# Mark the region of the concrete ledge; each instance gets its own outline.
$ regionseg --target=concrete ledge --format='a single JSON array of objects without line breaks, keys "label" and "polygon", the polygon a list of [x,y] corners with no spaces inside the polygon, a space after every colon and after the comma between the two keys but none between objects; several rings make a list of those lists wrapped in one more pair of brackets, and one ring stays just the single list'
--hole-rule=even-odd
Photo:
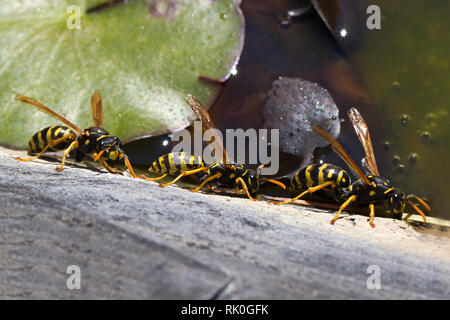
[{"label": "concrete ledge", "polygon": [[[177,186],[161,189],[154,183],[111,174],[81,165],[68,165],[62,173],[55,172],[56,162],[41,160],[20,164],[13,156],[25,156],[24,152],[0,148],[0,298],[55,298],[220,299],[386,298],[393,299],[431,298],[450,299],[450,239],[445,228],[435,235],[418,232],[404,221],[377,217],[375,230],[370,227],[365,216],[346,214],[333,226],[328,223],[334,212],[297,205],[273,206],[263,201],[253,202],[244,198],[190,192]],[[81,269],[81,290],[68,290],[66,286],[66,267],[77,264]],[[369,290],[366,286],[368,265],[378,265],[381,270],[381,290]]]}]

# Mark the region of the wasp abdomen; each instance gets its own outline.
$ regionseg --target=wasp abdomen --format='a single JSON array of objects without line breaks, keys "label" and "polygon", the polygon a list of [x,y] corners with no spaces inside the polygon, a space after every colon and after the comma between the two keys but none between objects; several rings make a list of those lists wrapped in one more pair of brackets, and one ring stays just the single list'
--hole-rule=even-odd
[{"label": "wasp abdomen", "polygon": [[351,182],[350,177],[346,171],[337,166],[330,164],[313,164],[297,172],[295,176],[291,180],[290,188],[293,190],[305,190],[309,188],[321,185],[329,181],[334,182],[336,186],[342,187],[344,188],[349,186]]},{"label": "wasp abdomen", "polygon": [[196,156],[182,152],[178,153],[171,153],[161,156],[157,160],[153,162],[148,171],[164,174],[166,173],[172,175],[179,174],[183,172],[196,169],[205,166],[203,161],[200,156]]},{"label": "wasp abdomen", "polygon": [[52,126],[43,129],[33,135],[29,142],[28,147],[28,155],[36,154],[40,152],[48,145],[53,143],[57,140],[62,140],[55,145],[52,145],[46,150],[51,151],[58,151],[66,149],[72,142],[76,140],[77,135],[75,131],[67,127],[63,126]]}]

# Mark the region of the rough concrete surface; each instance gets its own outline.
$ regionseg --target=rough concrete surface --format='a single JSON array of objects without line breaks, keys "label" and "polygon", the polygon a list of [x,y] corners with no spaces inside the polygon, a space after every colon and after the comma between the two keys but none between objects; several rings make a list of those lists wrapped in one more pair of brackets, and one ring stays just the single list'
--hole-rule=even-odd
[{"label": "rough concrete surface", "polygon": [[[76,164],[68,164],[63,172],[55,172],[56,162],[41,160],[20,164],[14,157],[26,153],[0,148],[0,298],[71,298],[201,299],[314,299],[345,298],[362,299],[397,298],[401,299],[424,298],[450,299],[450,238],[420,233],[403,221],[376,217],[376,229],[370,227],[365,216],[344,214],[333,227],[329,222],[334,212],[296,205],[274,206],[263,201],[253,202],[245,198],[191,192],[178,187],[158,188],[156,183],[133,179],[127,175],[121,176]],[[68,265],[78,265],[81,270],[81,290],[69,290],[66,286]],[[379,265],[381,273],[381,289],[367,289],[367,268],[371,265]]]}]

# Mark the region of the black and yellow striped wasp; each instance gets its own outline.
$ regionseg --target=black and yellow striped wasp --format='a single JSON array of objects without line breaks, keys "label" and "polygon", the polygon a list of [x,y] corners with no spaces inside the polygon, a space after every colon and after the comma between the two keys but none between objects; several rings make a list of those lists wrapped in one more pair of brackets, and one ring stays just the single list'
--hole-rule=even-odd
[{"label": "black and yellow striped wasp", "polygon": [[23,95],[17,94],[15,98],[27,104],[35,106],[39,110],[59,120],[67,126],[57,125],[45,128],[36,133],[30,140],[28,146],[28,155],[35,155],[30,158],[16,158],[21,161],[30,161],[41,157],[45,152],[65,150],[63,156],[61,164],[56,170],[60,171],[63,170],[66,158],[69,155],[74,157],[77,162],[91,158],[95,161],[99,161],[110,173],[120,173],[114,169],[118,165],[119,161],[123,159],[127,168],[133,177],[137,178],[135,173],[127,156],[121,148],[121,142],[119,138],[111,135],[103,128],[103,119],[102,98],[99,92],[95,91],[91,98],[91,104],[94,127],[87,128],[83,131],[77,126],[54,111],[37,101]]},{"label": "black and yellow striped wasp", "polygon": [[410,200],[415,199],[429,212],[430,208],[422,199],[413,194],[407,196],[401,191],[393,187],[390,181],[386,178],[380,176],[376,162],[368,126],[356,108],[351,108],[348,113],[349,118],[363,147],[365,154],[363,162],[368,169],[369,174],[365,174],[353,160],[338,141],[334,138],[324,129],[318,125],[313,126],[313,130],[329,143],[334,151],[342,158],[349,167],[359,178],[356,182],[351,183],[349,175],[342,169],[336,166],[328,164],[316,165],[311,165],[297,173],[291,181],[291,188],[303,189],[305,185],[308,189],[293,199],[280,203],[289,203],[299,198],[308,193],[312,193],[325,188],[330,188],[336,191],[336,197],[338,201],[344,201],[340,207],[338,213],[329,223],[333,224],[336,222],[341,212],[351,203],[358,206],[369,206],[370,210],[370,218],[369,222],[371,227],[375,227],[373,221],[375,213],[375,206],[380,205],[387,201],[393,213],[403,213],[406,203],[407,203],[426,220],[424,213]]},{"label": "black and yellow striped wasp", "polygon": [[251,169],[241,164],[234,164],[230,162],[227,152],[223,145],[220,137],[217,133],[211,118],[205,107],[195,98],[189,94],[187,101],[192,110],[202,122],[202,131],[210,130],[213,135],[212,143],[214,144],[216,151],[214,155],[216,161],[209,165],[205,164],[201,157],[188,154],[182,152],[178,153],[172,153],[159,157],[150,167],[148,171],[163,174],[159,177],[146,179],[153,181],[161,179],[167,176],[176,176],[175,179],[165,184],[160,184],[161,188],[172,184],[184,177],[195,174],[202,181],[199,186],[191,191],[196,192],[206,185],[212,184],[228,188],[235,188],[238,193],[243,190],[250,199],[257,200],[252,196],[260,189],[260,181],[266,181],[277,185],[285,189],[285,185],[278,181],[261,177],[260,170],[261,166],[256,170]]},{"label": "black and yellow striped wasp", "polygon": [[290,203],[301,198],[307,194],[311,194],[320,191],[325,191],[324,195],[328,198],[331,197],[334,201],[338,201],[342,196],[343,191],[351,185],[351,178],[347,172],[341,168],[335,165],[327,163],[321,164],[312,164],[296,172],[294,176],[290,178],[289,191],[293,194],[300,192],[298,195],[286,201],[281,202],[269,201],[270,203],[279,205],[280,204],[285,204]]},{"label": "black and yellow striped wasp", "polygon": [[312,129],[324,139],[331,144],[332,149],[342,158],[353,172],[357,175],[359,179],[351,184],[350,187],[343,192],[342,199],[344,202],[340,207],[335,217],[331,220],[331,224],[335,223],[343,209],[352,203],[357,206],[369,206],[370,210],[370,218],[369,222],[371,227],[376,227],[373,222],[375,214],[375,206],[380,205],[387,201],[393,213],[397,214],[403,213],[407,203],[421,216],[426,223],[426,216],[410,199],[415,199],[430,213],[430,208],[427,203],[417,196],[413,194],[407,195],[400,190],[393,187],[391,183],[387,178],[380,176],[377,165],[371,140],[368,126],[356,108],[351,108],[348,112],[348,116],[363,147],[365,154],[363,162],[370,174],[365,174],[356,164],[338,141],[331,136],[326,130],[317,125]]}]

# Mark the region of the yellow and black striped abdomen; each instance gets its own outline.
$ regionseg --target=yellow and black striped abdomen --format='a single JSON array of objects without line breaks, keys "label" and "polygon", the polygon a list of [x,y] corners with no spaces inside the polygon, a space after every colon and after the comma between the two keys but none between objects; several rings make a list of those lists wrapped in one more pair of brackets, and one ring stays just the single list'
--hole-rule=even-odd
[{"label": "yellow and black striped abdomen", "polygon": [[337,166],[330,164],[313,164],[297,172],[295,176],[291,180],[290,188],[293,190],[303,190],[323,184],[326,182],[331,181],[335,182],[335,185],[341,187],[347,187],[351,184],[350,177],[346,171]]},{"label": "yellow and black striped abdomen", "polygon": [[[40,152],[49,144],[51,144],[47,150],[51,152],[52,151],[58,151],[66,149],[72,142],[76,140],[77,136],[76,132],[68,127],[62,126],[52,126],[43,129],[33,135],[29,142],[28,147],[28,155],[36,154]],[[51,145],[58,140],[57,144]]]},{"label": "yellow and black striped abdomen", "polygon": [[157,173],[174,175],[179,174],[183,172],[199,168],[205,166],[200,156],[195,156],[182,152],[178,153],[171,153],[164,155],[155,160],[148,171]]}]

